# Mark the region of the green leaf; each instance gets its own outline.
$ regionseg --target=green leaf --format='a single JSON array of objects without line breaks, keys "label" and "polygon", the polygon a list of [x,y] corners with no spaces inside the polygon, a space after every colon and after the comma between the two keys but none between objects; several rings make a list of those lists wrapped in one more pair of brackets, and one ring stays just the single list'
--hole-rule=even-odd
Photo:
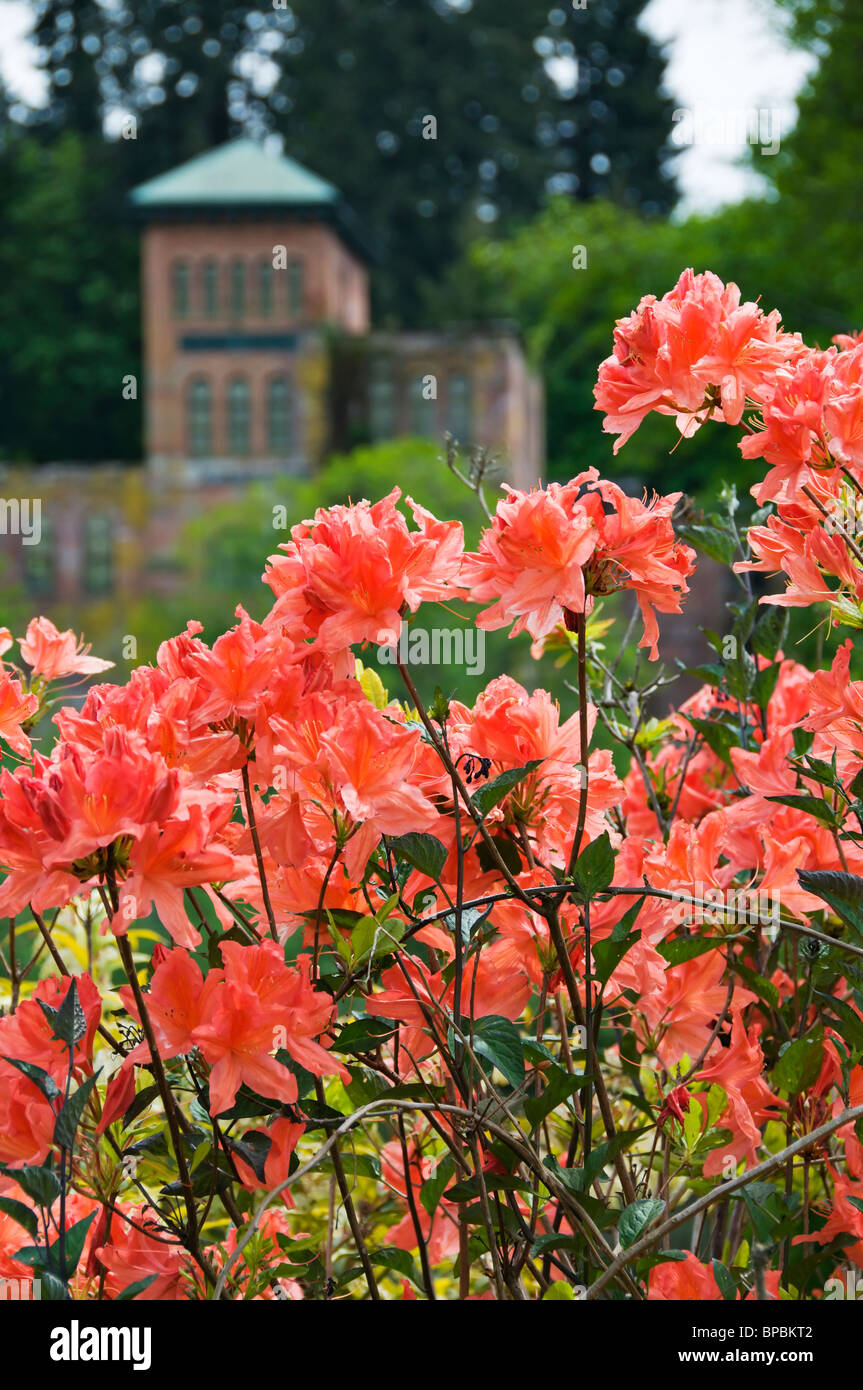
[{"label": "green leaf", "polygon": [[51,1026],[54,1037],[68,1046],[73,1047],[86,1032],[86,1018],[78,997],[77,980],[73,977],[61,1005],[56,1009],[46,1004],[42,1000],[38,1001],[43,1012]]},{"label": "green leaf", "polygon": [[557,1280],[552,1282],[543,1294],[542,1301],[575,1301],[575,1294],[572,1286],[563,1280]]},{"label": "green leaf", "polygon": [[51,1075],[39,1066],[22,1060],[6,1056],[4,1060],[19,1070],[33,1082],[51,1103],[60,1095],[60,1091]]},{"label": "green leaf", "polygon": [[367,915],[361,919],[350,938],[356,963],[368,958],[375,959],[393,952],[404,935],[407,928],[405,923],[397,919],[388,918],[385,922]]},{"label": "green leaf", "polygon": [[740,1190],[733,1196],[744,1200],[758,1240],[763,1243],[772,1243],[774,1231],[780,1219],[776,1211],[777,1202],[780,1196],[779,1191],[769,1183],[755,1181]]},{"label": "green leaf", "polygon": [[703,521],[677,525],[676,530],[678,535],[695,549],[726,566],[730,566],[737,556],[738,550],[737,538],[727,519],[718,515],[712,515]]},{"label": "green leaf", "polygon": [[129,1285],[118,1294],[114,1296],[113,1301],[131,1301],[151,1286],[159,1276],[157,1273],[150,1276],[136,1281]]},{"label": "green leaf", "polygon": [[597,979],[604,986],[630,948],[641,938],[641,931],[635,931],[620,941],[611,937],[592,945],[592,952]]},{"label": "green leaf", "polygon": [[774,1009],[778,1009],[780,1002],[779,992],[775,984],[734,958],[734,968],[747,985],[765,1002]]},{"label": "green leaf", "polygon": [[408,1278],[418,1287],[422,1287],[422,1281],[413,1258],[408,1252],[395,1247],[383,1247],[377,1250],[369,1252],[369,1259],[374,1266],[394,1270],[398,1273]]},{"label": "green leaf", "polygon": [[708,746],[722,762],[731,767],[730,749],[738,746],[740,737],[739,729],[735,729],[725,722],[708,720],[688,715],[689,721],[695,729],[703,738]]},{"label": "green leaf", "polygon": [[665,1202],[657,1198],[638,1199],[625,1208],[618,1221],[618,1235],[622,1249],[627,1249],[636,1242],[649,1226],[665,1209]]},{"label": "green leaf", "polygon": [[524,1103],[524,1111],[534,1131],[547,1116],[584,1085],[584,1078],[567,1073],[563,1068],[555,1066],[548,1083],[540,1096],[529,1096]]},{"label": "green leaf", "polygon": [[635,1130],[618,1133],[614,1138],[599,1145],[592,1150],[585,1166],[579,1169],[562,1167],[553,1154],[546,1155],[543,1160],[544,1166],[549,1169],[568,1190],[579,1195],[579,1200],[583,1200],[592,1181],[618,1154],[634,1143],[653,1126],[645,1126]]},{"label": "green leaf", "polygon": [[[326,915],[333,925],[344,930],[352,931],[365,914],[349,909],[335,908],[326,910]],[[314,926],[318,916],[317,910],[308,910],[301,915]]]},{"label": "green leaf", "polygon": [[64,1104],[57,1117],[54,1129],[54,1143],[63,1148],[70,1149],[74,1147],[75,1135],[86,1103],[98,1078],[99,1070],[83,1082]]},{"label": "green leaf", "polygon": [[38,1238],[38,1220],[35,1212],[23,1203],[13,1198],[0,1197],[0,1210],[23,1227],[34,1240]]},{"label": "green leaf", "polygon": [[[463,907],[461,914],[461,933],[463,942],[467,945],[478,930],[489,921],[488,909],[471,907]],[[449,912],[442,920],[442,925],[446,930],[454,933],[456,926],[456,912]]]},{"label": "green leaf", "polygon": [[803,759],[804,767],[800,768],[802,775],[815,781],[819,784],[831,789],[835,789],[840,785],[835,764],[831,764],[822,759],[806,754]]},{"label": "green leaf", "polygon": [[787,608],[771,605],[769,606],[759,606],[760,614],[751,634],[750,644],[755,652],[773,661],[778,651],[785,644],[790,615]]},{"label": "green leaf", "polygon": [[56,1274],[49,1270],[42,1269],[39,1276],[40,1284],[40,1301],[68,1301],[68,1292],[65,1282],[58,1278]]},{"label": "green leaf", "polygon": [[819,871],[798,870],[797,877],[802,887],[828,904],[841,919],[863,939],[863,878],[852,874],[833,870]]},{"label": "green leaf", "polygon": [[615,866],[615,857],[607,831],[590,843],[580,852],[573,871],[573,880],[584,900],[589,900],[609,887],[613,879]]},{"label": "green leaf", "polygon": [[833,996],[816,990],[815,994],[826,1001],[837,1014],[838,1018],[833,1025],[844,1041],[863,1053],[863,1021],[855,1011],[848,1003]]},{"label": "green leaf", "polygon": [[714,1258],[712,1262],[713,1271],[716,1282],[725,1301],[736,1301],[738,1296],[738,1289],[734,1277],[724,1264],[718,1259]]},{"label": "green leaf", "polygon": [[[490,835],[490,837],[499,857],[514,876],[520,874],[524,867],[520,853],[515,841],[505,834]],[[480,866],[485,872],[494,872],[497,867],[495,859],[489,846],[484,840],[480,840],[477,845],[477,855]]]},{"label": "green leaf", "polygon": [[[81,1255],[89,1228],[97,1213],[93,1212],[67,1229],[65,1239],[65,1276],[67,1280],[74,1274]],[[58,1242],[51,1250],[58,1250]]]},{"label": "green leaf", "polygon": [[684,668],[683,673],[711,686],[719,686],[724,678],[725,670],[721,664],[715,663],[697,665]]},{"label": "green leaf", "polygon": [[817,1034],[794,1041],[785,1045],[773,1070],[772,1078],[775,1086],[792,1095],[796,1095],[810,1088],[817,1079],[820,1073],[823,1059],[823,1037]]},{"label": "green leaf", "polygon": [[[353,1152],[346,1150],[342,1159],[349,1182],[353,1183],[356,1177],[366,1177],[380,1183],[381,1177],[381,1164],[375,1155]],[[331,1160],[324,1159],[319,1166],[319,1171],[329,1172],[334,1171],[334,1166]]]},{"label": "green leaf", "polygon": [[594,1147],[591,1151],[585,1167],[585,1171],[590,1181],[602,1171],[617,1155],[637,1142],[653,1126],[644,1126],[634,1130],[620,1132],[611,1140],[606,1141]]},{"label": "green leaf", "polygon": [[36,1245],[22,1247],[14,1252],[14,1259],[29,1268],[39,1270],[48,1269],[51,1256],[50,1251],[44,1247]]},{"label": "green leaf", "polygon": [[729,693],[735,698],[747,703],[752,697],[758,672],[754,659],[741,644],[737,655],[734,659],[727,661],[725,672],[725,680]]},{"label": "green leaf", "polygon": [[780,665],[775,663],[761,667],[757,672],[753,685],[753,701],[762,709],[766,709],[777,685],[780,672]]},{"label": "green leaf", "polygon": [[520,767],[505,771],[492,781],[486,783],[472,794],[471,801],[482,816],[486,815],[517,785],[539,767],[543,759],[534,759]]},{"label": "green leaf", "polygon": [[725,939],[721,937],[685,937],[662,943],[657,949],[671,967],[679,965],[694,959],[710,950],[719,948],[725,943]]},{"label": "green leaf", "polygon": [[504,1076],[512,1086],[517,1087],[525,1080],[525,1065],[522,1041],[518,1030],[510,1020],[502,1016],[490,1015],[476,1020],[474,1027],[473,1049],[475,1053],[491,1062]]},{"label": "green leaf", "polygon": [[51,1207],[60,1194],[60,1182],[51,1168],[40,1166],[25,1166],[14,1171],[14,1178],[29,1198],[41,1207]]},{"label": "green leaf", "polygon": [[325,1104],[306,1097],[302,1104],[302,1112],[306,1119],[308,1129],[323,1128],[335,1128],[345,1120],[345,1114]]},{"label": "green leaf", "polygon": [[362,1053],[374,1051],[395,1034],[395,1026],[378,1018],[366,1017],[355,1018],[342,1027],[333,1045],[333,1051],[348,1053]]},{"label": "green leaf", "polygon": [[376,1099],[383,1094],[386,1089],[386,1082],[378,1073],[362,1067],[352,1066],[348,1068],[352,1080],[346,1086],[346,1091],[354,1107],[358,1108]]},{"label": "green leaf", "polygon": [[455,1163],[451,1154],[446,1154],[437,1164],[434,1174],[423,1183],[420,1193],[420,1200],[423,1207],[429,1216],[433,1216],[443,1192],[455,1172]]},{"label": "green leaf", "polygon": [[432,719],[441,725],[445,724],[449,717],[449,701],[444,695],[440,685],[435,687],[432,703],[429,708],[429,714]]},{"label": "green leaf", "polygon": [[712,1084],[709,1088],[707,1095],[707,1128],[712,1129],[728,1106],[728,1096],[724,1088],[717,1084]]},{"label": "green leaf", "polygon": [[543,1254],[546,1250],[578,1250],[584,1248],[584,1241],[582,1237],[570,1235],[562,1235],[555,1232],[550,1232],[537,1237],[533,1243],[531,1250],[531,1257]]},{"label": "green leaf", "polygon": [[687,1151],[691,1153],[697,1145],[701,1137],[704,1126],[704,1115],[700,1105],[691,1103],[688,1109],[684,1114],[683,1125],[683,1137]]},{"label": "green leaf", "polygon": [[438,883],[448,856],[448,850],[437,838],[429,834],[412,832],[398,837],[388,837],[387,843],[397,857],[405,860],[421,873]]},{"label": "green leaf", "polygon": [[[159,1087],[154,1084],[143,1088],[135,1097],[124,1114],[122,1123],[124,1128],[128,1128],[131,1124],[159,1095]],[[207,1120],[209,1121],[210,1116],[207,1112]]]},{"label": "green leaf", "polygon": [[834,827],[840,823],[831,805],[824,799],[818,796],[802,794],[791,794],[783,796],[767,796],[765,800],[785,805],[810,815],[825,825]]},{"label": "green leaf", "polygon": [[814,740],[814,732],[796,726],[793,731],[793,742],[794,752],[797,757],[804,755],[810,748]]},{"label": "green leaf", "polygon": [[[512,1191],[528,1193],[532,1190],[528,1181],[509,1174],[485,1174],[483,1184],[488,1192],[503,1191]],[[463,1203],[476,1201],[481,1196],[481,1188],[478,1176],[472,1176],[446,1190],[445,1195],[448,1201]]]}]

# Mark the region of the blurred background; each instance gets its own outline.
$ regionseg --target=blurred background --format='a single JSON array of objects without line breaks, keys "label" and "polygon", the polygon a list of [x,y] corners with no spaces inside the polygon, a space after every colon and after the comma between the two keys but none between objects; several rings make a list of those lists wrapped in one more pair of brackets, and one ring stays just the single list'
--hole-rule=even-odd
[{"label": "blurred background", "polygon": [[[497,456],[499,477],[564,480],[590,465],[633,489],[685,490],[699,507],[733,483],[745,504],[760,467],[741,461],[733,432],[709,426],[672,453],[672,423],[651,418],[615,460],[591,397],[598,365],[611,349],[613,323],[647,293],[665,294],[686,265],[732,279],[815,345],[863,327],[859,171],[863,158],[863,9],[853,0],[426,0],[303,0],[266,6],[189,0],[5,0],[0,12],[0,493],[43,501],[41,544],[0,534],[4,621],[17,635],[35,611],[83,631],[99,653],[125,663],[153,660],[158,642],[197,616],[211,638],[231,622],[237,601],[258,617],[269,605],[259,574],[289,525],[321,506],[401,488],[476,535],[482,518],[476,499],[443,464],[445,430],[459,438],[465,468],[473,446]],[[250,239],[250,226],[269,252],[275,229],[305,248],[309,261],[283,300],[234,269],[231,237]],[[285,197],[266,207],[250,171],[247,202],[232,200],[216,156],[240,138],[254,141],[279,170]],[[525,675],[526,646],[490,641],[484,679],[502,669]],[[716,628],[721,592],[710,590],[686,620]],[[678,635],[665,655],[700,659]],[[461,671],[450,683],[469,699],[472,685]],[[561,686],[552,655],[546,684]]]}]

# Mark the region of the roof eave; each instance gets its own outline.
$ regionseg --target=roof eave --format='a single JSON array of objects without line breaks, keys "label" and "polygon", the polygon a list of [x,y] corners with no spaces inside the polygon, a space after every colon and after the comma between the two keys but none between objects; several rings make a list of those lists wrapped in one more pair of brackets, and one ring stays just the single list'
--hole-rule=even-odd
[{"label": "roof eave", "polygon": [[382,259],[381,250],[360,226],[355,213],[343,201],[336,199],[327,202],[247,201],[230,202],[214,200],[143,201],[130,194],[128,205],[135,222],[237,221],[260,221],[291,217],[302,221],[319,220],[332,224],[349,247],[367,263],[376,263]]}]

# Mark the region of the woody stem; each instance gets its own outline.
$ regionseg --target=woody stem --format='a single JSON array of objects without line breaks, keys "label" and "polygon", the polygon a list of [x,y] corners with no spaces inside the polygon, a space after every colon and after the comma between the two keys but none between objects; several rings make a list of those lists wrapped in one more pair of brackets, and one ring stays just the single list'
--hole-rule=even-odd
[{"label": "woody stem", "polygon": [[[335,1175],[356,1248],[364,1273],[370,1296],[373,1301],[380,1301],[380,1293],[347,1181],[336,1137],[331,1150],[331,1156]],[[319,1104],[324,1104],[325,1096],[323,1085],[319,1077],[315,1081],[315,1093]]]},{"label": "woody stem", "polygon": [[580,793],[576,829],[567,866],[566,877],[571,877],[580,851],[586,820],[588,789],[588,705],[586,659],[586,621],[584,612],[574,613],[567,609],[564,614],[567,630],[576,632],[579,711],[579,749],[581,765]]},{"label": "woody stem", "polygon": [[495,866],[515,896],[527,907],[533,906],[500,854],[498,847],[488,829],[483,815],[474,803],[456,767],[444,742],[439,735],[427,713],[409,673],[403,664],[397,662],[397,668],[433,745],[464,805],[473,820]]},{"label": "woody stem", "polygon": [[[562,972],[576,1024],[587,1028],[587,1022],[578,992],[577,983],[565,941],[556,904],[552,903],[541,909],[548,923],[551,937]],[[593,1083],[605,1130],[609,1140],[614,1139],[616,1132],[611,1104],[601,1071],[596,1067]],[[637,1199],[631,1175],[622,1154],[617,1153],[613,1161],[628,1205]]]},{"label": "woody stem", "polygon": [[270,898],[258,832],[253,808],[251,787],[247,761],[243,766],[242,773],[245,807],[261,885],[263,902],[267,917],[272,938],[278,940],[275,918]]},{"label": "woody stem", "polygon": [[[150,1054],[152,1068],[170,1133],[186,1210],[185,1244],[210,1285],[216,1284],[215,1272],[201,1249],[197,1221],[197,1214],[191,1178],[183,1148],[175,1098],[169,1086],[152,1023],[137,974],[131,946],[126,935],[117,935],[115,939],[123,966],[132,991],[141,1024]],[[109,920],[109,927],[117,910],[118,896],[113,859],[110,857],[107,871]]]}]

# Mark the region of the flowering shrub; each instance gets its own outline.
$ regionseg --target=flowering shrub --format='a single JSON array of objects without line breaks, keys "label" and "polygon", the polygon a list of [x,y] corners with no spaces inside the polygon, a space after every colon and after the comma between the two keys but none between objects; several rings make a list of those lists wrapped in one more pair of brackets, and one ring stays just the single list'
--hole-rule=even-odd
[{"label": "flowering shrub", "polygon": [[[649,296],[619,325],[595,395],[619,448],[651,410],[673,416],[683,438],[712,420],[742,430],[741,454],[766,462],[753,524],[740,536],[733,491],[721,516],[684,521],[678,493],[638,502],[589,470],[566,484],[504,495],[473,553],[465,553],[462,530],[399,495],[318,512],[266,564],[274,604],[261,624],[238,607],[236,624],[208,647],[194,620],[123,684],[94,684],[79,707],[60,703],[64,680],[101,674],[108,667],[42,616],[31,623],[13,662],[11,634],[1,634],[0,910],[10,921],[0,1033],[0,1278],[39,1281],[43,1299],[718,1299],[827,1297],[863,1259],[863,686],[851,678],[849,640],[816,672],[783,653],[785,607],[826,604],[828,628],[863,626],[857,499],[863,497],[863,345],[850,338],[817,352],[713,275],[687,272],[661,301]],[[574,657],[573,713],[503,675],[467,706],[439,692],[427,708],[397,654],[390,691],[363,661],[376,649],[397,647],[402,623],[426,602],[476,604],[479,627],[530,633],[537,657],[550,644]],[[596,600],[631,590],[637,645],[657,657],[663,614],[681,612],[699,549],[732,565],[741,594],[699,690],[663,719],[650,715],[668,682],[607,658]],[[49,706],[58,737],[48,752],[30,741]],[[751,571],[779,574],[781,591],[755,595]]]}]

